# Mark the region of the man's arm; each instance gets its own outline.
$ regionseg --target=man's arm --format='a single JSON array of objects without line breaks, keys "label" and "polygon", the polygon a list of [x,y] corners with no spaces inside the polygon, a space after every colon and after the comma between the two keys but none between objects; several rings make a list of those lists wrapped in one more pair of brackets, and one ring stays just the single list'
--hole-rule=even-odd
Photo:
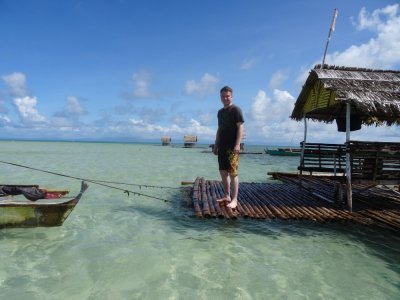
[{"label": "man's arm", "polygon": [[240,150],[240,145],[243,135],[244,127],[243,122],[238,122],[237,124],[236,122],[238,129],[236,139],[234,150],[235,152],[239,152]]}]

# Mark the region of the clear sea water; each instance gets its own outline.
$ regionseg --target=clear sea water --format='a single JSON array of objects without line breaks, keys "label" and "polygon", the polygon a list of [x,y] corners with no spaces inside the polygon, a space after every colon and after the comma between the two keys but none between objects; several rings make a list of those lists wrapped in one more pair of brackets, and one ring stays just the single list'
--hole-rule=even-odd
[{"label": "clear sea water", "polygon": [[[0,229],[0,299],[400,299],[400,238],[398,233],[356,225],[336,223],[324,224],[300,221],[263,221],[246,219],[230,220],[193,218],[193,212],[182,205],[182,195],[179,189],[165,189],[126,187],[131,190],[169,200],[168,202],[128,194],[91,183],[89,189],[61,228]],[[198,175],[210,179],[219,179],[216,157],[209,153],[201,153],[208,148],[185,149],[180,146],[164,147],[158,144],[0,141],[1,160],[77,177],[149,185],[180,187],[182,181],[193,181]],[[267,171],[295,171],[299,159],[294,157],[279,158],[262,155],[241,155],[239,172],[240,180],[248,182],[268,182]],[[10,184],[35,183],[52,188],[68,188],[73,195],[79,191],[80,181],[35,171],[1,163],[1,182]],[[263,151],[263,147],[252,146],[249,151]]]}]

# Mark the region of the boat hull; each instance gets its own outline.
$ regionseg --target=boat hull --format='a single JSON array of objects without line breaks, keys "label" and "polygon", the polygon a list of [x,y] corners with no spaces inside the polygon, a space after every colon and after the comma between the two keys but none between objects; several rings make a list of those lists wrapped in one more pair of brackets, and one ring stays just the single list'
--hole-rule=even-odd
[{"label": "boat hull", "polygon": [[270,155],[279,156],[300,156],[300,152],[281,151],[275,150],[277,151],[273,150],[268,150],[268,154]]},{"label": "boat hull", "polygon": [[75,198],[69,201],[61,204],[56,203],[52,204],[23,205],[10,203],[11,204],[0,205],[0,227],[27,227],[50,226],[61,226],[70,214],[78,202]]},{"label": "boat hull", "polygon": [[300,156],[301,152],[300,153],[300,149],[292,149],[294,150],[286,149],[279,149],[273,150],[266,148],[265,151],[265,153],[270,155],[277,156]]},{"label": "boat hull", "polygon": [[77,197],[73,198],[47,199],[38,200],[34,202],[26,200],[17,200],[9,199],[0,201],[0,228],[25,227],[40,227],[61,226],[71,213],[79,201],[82,195],[87,188],[87,186],[84,182],[82,185],[81,191]]}]

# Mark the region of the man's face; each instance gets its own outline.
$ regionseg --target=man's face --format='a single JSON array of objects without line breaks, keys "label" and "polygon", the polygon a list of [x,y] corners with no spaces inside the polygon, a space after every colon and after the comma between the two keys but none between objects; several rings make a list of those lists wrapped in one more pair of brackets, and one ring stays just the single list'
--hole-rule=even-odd
[{"label": "man's face", "polygon": [[230,106],[232,103],[232,93],[229,91],[222,91],[220,95],[221,101],[225,108]]}]

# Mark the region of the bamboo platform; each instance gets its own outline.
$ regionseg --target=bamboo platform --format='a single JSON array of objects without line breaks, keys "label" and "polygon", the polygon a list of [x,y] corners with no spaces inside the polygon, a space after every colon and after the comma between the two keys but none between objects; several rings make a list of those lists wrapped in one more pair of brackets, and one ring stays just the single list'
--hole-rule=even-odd
[{"label": "bamboo platform", "polygon": [[337,182],[325,177],[320,179],[313,176],[302,176],[302,187],[300,187],[298,175],[281,174],[277,173],[273,176],[284,183],[240,183],[239,188],[238,206],[234,211],[215,200],[223,196],[223,187],[220,181],[196,178],[192,190],[190,203],[197,218],[219,218],[234,219],[239,218],[297,220],[310,220],[322,222],[342,221],[370,225],[382,226],[400,231],[400,193],[388,188],[371,187],[358,185],[353,188],[353,206],[353,212],[348,211],[342,203],[337,202]]}]

